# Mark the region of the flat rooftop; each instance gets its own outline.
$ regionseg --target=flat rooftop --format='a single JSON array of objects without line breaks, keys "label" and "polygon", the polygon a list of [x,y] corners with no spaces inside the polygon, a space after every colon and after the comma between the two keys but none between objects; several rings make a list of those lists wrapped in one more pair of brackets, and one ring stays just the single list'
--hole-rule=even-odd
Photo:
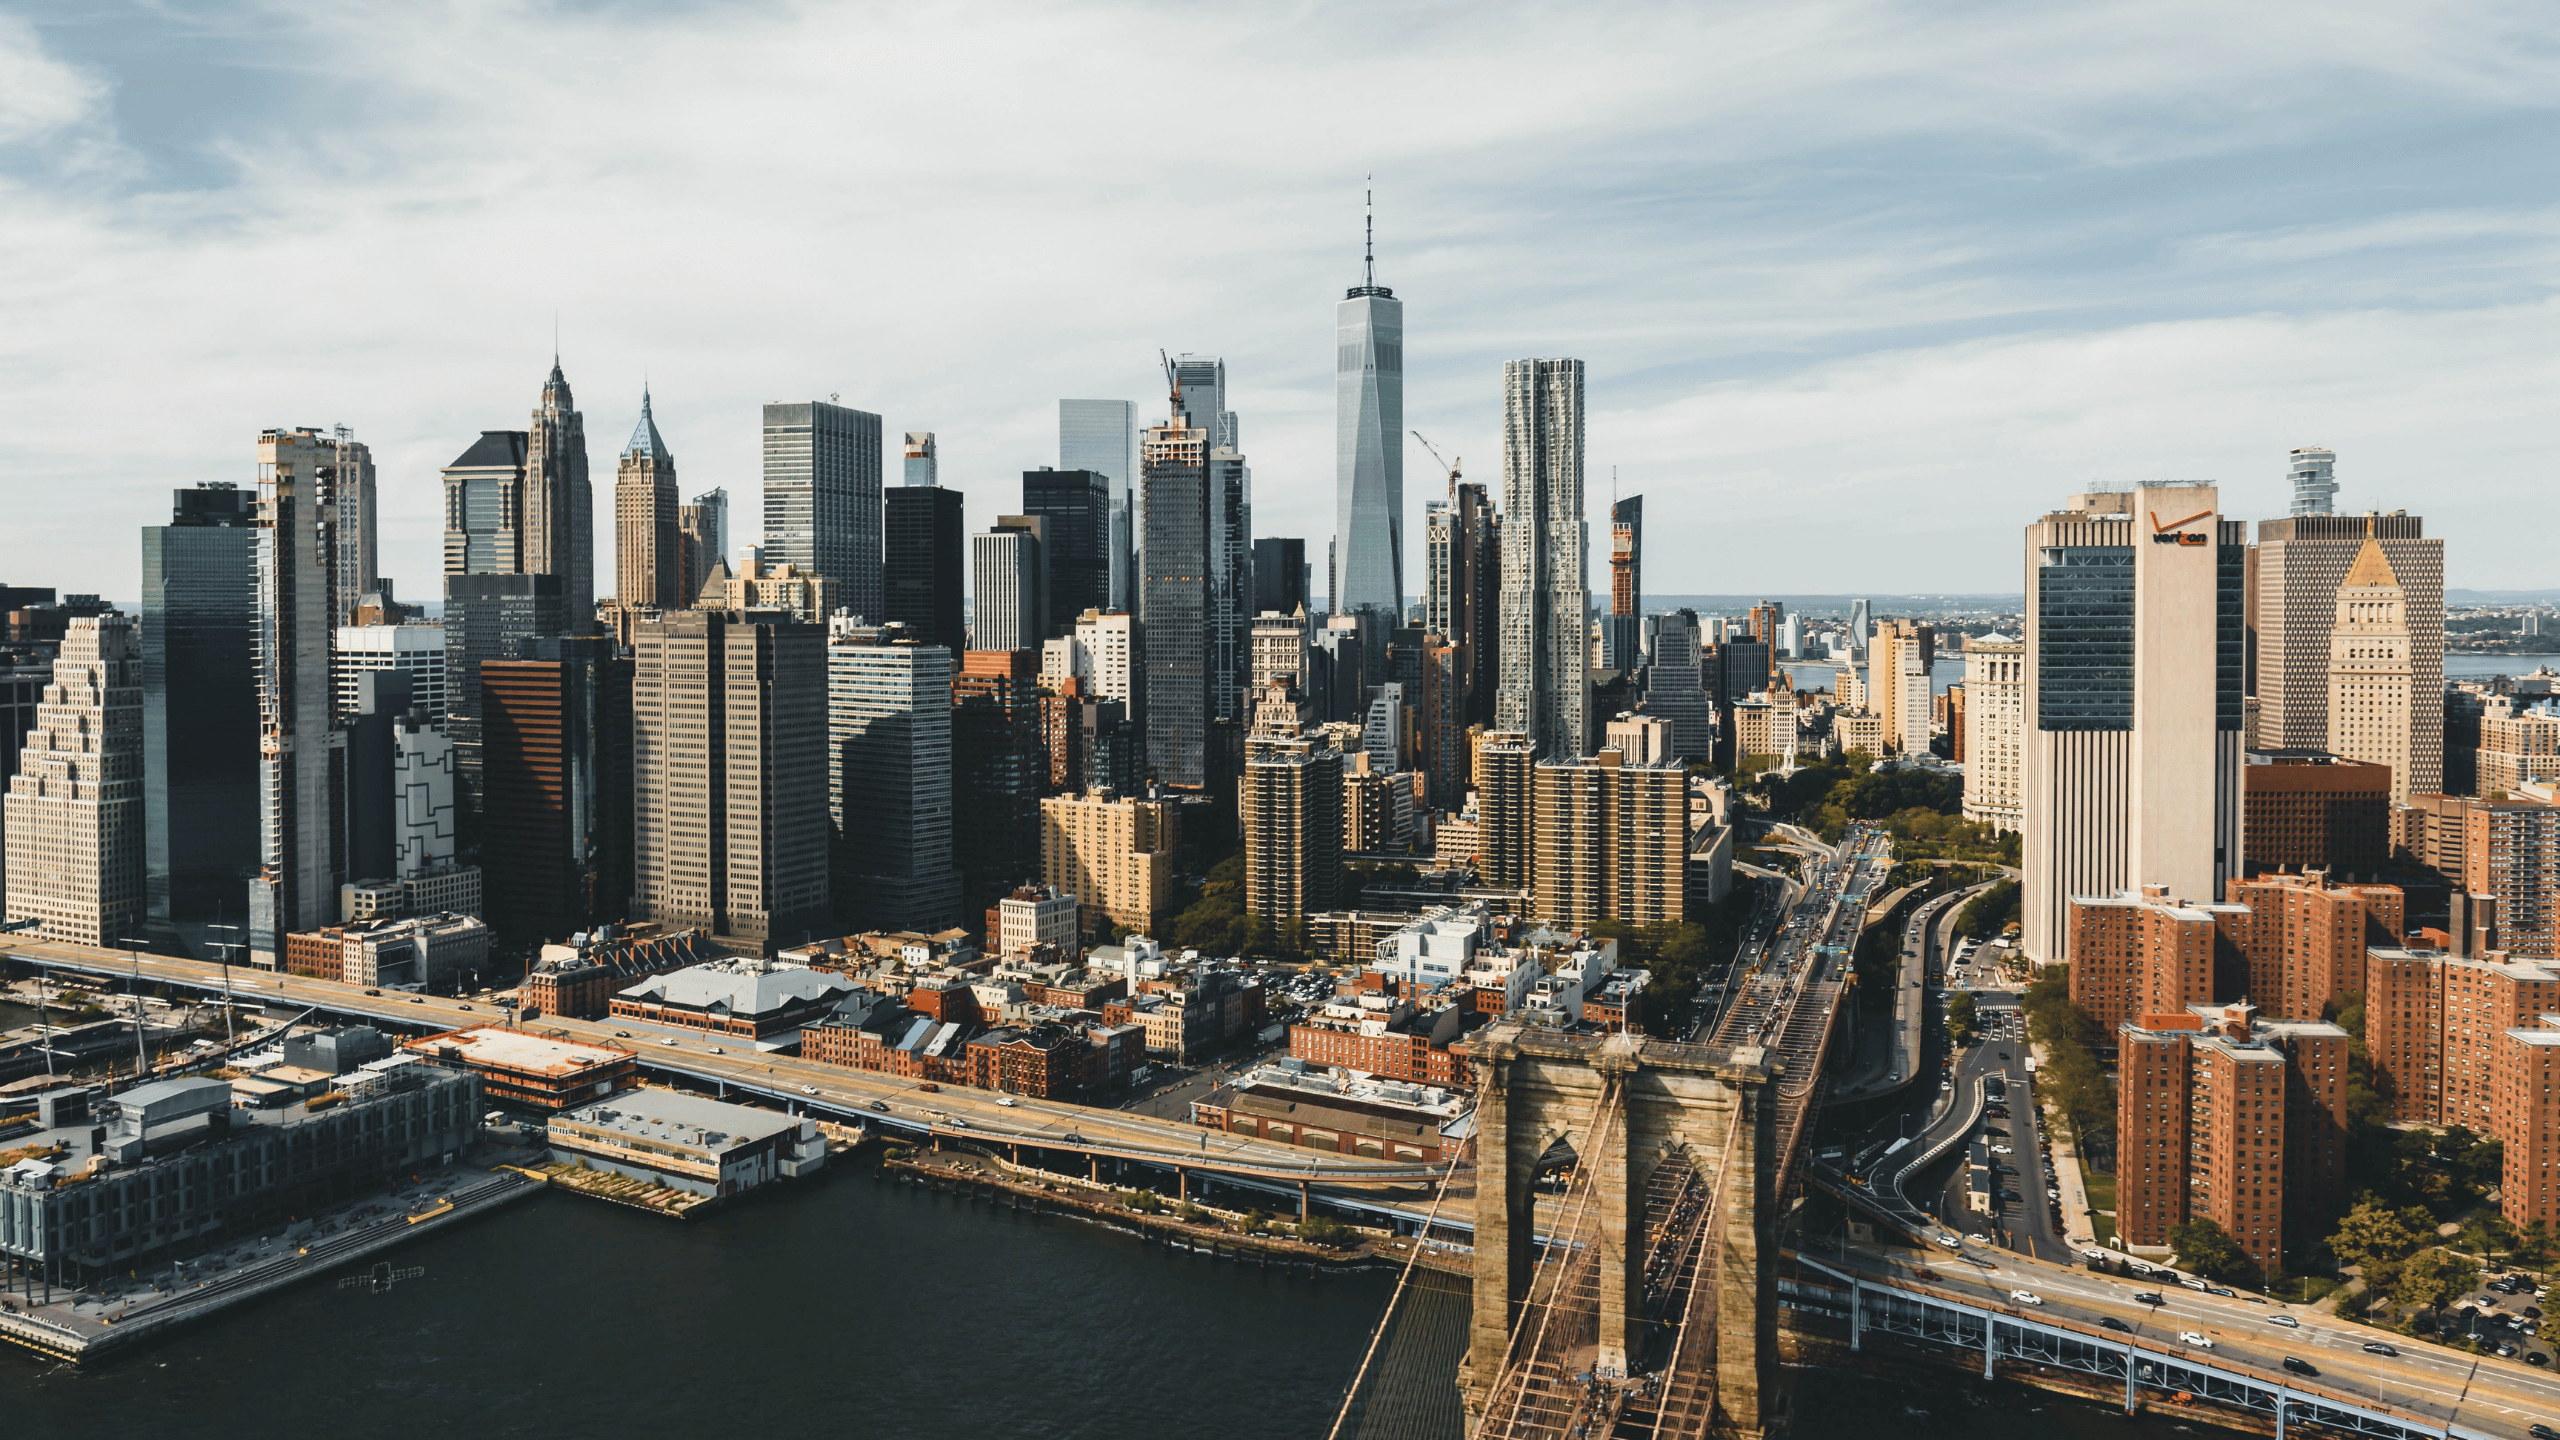
[{"label": "flat rooftop", "polygon": [[632,1057],[637,1052],[608,1045],[564,1041],[536,1033],[499,1026],[486,1026],[428,1036],[404,1042],[408,1051],[430,1057],[442,1056],[449,1046],[457,1050],[463,1063],[548,1076],[571,1075]]},{"label": "flat rooftop", "polygon": [[648,1088],[631,1091],[566,1112],[557,1119],[669,1143],[724,1150],[797,1129],[803,1121],[796,1117],[671,1090]]}]

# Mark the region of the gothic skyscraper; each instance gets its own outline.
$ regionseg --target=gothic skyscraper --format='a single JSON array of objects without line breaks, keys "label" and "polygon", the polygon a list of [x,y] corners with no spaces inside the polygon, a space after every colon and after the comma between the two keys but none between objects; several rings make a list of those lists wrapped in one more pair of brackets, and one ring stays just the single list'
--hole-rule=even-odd
[{"label": "gothic skyscraper", "polygon": [[676,465],[654,422],[650,397],[645,387],[640,419],[617,464],[616,501],[617,596],[623,605],[669,609],[687,607],[695,597],[682,589],[681,541],[678,529],[678,490]]},{"label": "gothic skyscraper", "polygon": [[582,419],[556,357],[554,366],[543,388],[539,407],[533,412],[526,453],[522,572],[561,576],[565,623],[573,632],[584,633],[593,627],[594,605],[592,499]]},{"label": "gothic skyscraper", "polygon": [[1390,289],[1375,284],[1373,245],[1365,247],[1363,283],[1350,289],[1337,307],[1337,516],[1334,572],[1327,606],[1338,615],[1374,610],[1391,626],[1402,618],[1402,305]]}]

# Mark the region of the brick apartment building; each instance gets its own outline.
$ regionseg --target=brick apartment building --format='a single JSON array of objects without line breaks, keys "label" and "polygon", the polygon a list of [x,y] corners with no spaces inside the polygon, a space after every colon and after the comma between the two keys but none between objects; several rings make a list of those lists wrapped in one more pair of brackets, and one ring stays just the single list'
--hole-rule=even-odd
[{"label": "brick apartment building", "polygon": [[2322,870],[2299,873],[2270,873],[2228,882],[2225,899],[2241,911],[2217,916],[2219,926],[2239,951],[2245,974],[2245,996],[2272,1017],[2321,1019],[2330,1000],[2341,992],[2363,990],[2368,947],[2398,945],[2404,936],[2405,896],[2396,885],[2335,885]]},{"label": "brick apartment building", "polygon": [[2070,996],[2109,1031],[2140,1015],[2181,1014],[2190,1005],[2213,1001],[2218,962],[2236,971],[2241,963],[2236,947],[2225,934],[2222,921],[2242,908],[2226,903],[2194,903],[2170,897],[2164,886],[2148,885],[2107,897],[2072,896],[2067,919]]},{"label": "brick apartment building", "polygon": [[1470,1071],[1462,1046],[1456,1045],[1463,1033],[1464,1013],[1455,1003],[1432,1011],[1418,1011],[1407,1005],[1372,1005],[1348,1015],[1334,1013],[1355,1008],[1337,1004],[1289,1028],[1290,1057],[1308,1064],[1353,1071],[1397,1081],[1453,1088],[1470,1084]]},{"label": "brick apartment building", "polygon": [[2146,1013],[2118,1029],[2119,1089],[2117,1192],[2119,1234],[2131,1248],[2166,1247],[2172,1226],[2211,1218],[2265,1270],[2280,1261],[2287,1227],[2318,1234],[2342,1203],[2349,1037],[2343,1029],[2324,1021],[2261,1021],[2246,1003],[2224,1006],[2197,1004],[2180,1013]]}]

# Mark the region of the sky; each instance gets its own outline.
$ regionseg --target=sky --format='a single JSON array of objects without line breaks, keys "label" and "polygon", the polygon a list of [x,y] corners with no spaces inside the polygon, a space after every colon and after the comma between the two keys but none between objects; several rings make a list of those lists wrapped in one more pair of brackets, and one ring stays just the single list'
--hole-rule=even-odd
[{"label": "sky", "polygon": [[[525,427],[556,344],[590,434],[601,588],[608,588],[613,466],[647,385],[686,494],[725,486],[738,542],[758,535],[758,404],[838,395],[899,431],[930,428],[974,530],[1019,504],[1019,471],[1054,461],[1059,396],[1125,397],[1162,416],[1159,350],[1223,355],[1253,477],[1256,534],[1305,536],[1319,558],[1334,521],[1333,307],[1359,277],[1363,188],[1374,174],[1379,280],[1405,301],[1406,424],[1499,494],[1503,361],[1569,355],[1587,363],[1586,499],[1600,579],[1610,489],[1646,497],[1645,588],[1656,593],[2017,591],[2025,523],[2089,483],[2217,481],[2230,515],[2283,514],[2290,447],[2335,448],[2342,510],[2411,509],[2448,542],[2448,584],[2479,589],[2557,586],[2552,403],[2560,373],[2560,11],[2534,4],[1790,3],[1785,5],[665,3],[0,1],[0,479],[10,503],[0,582],[138,596],[140,527],[165,522],[172,487],[253,479],[259,429],[344,424],[372,446],[380,473],[382,566],[409,599],[440,588],[440,469],[484,429]],[[1406,445],[1407,591],[1420,589],[1421,507],[1445,482],[1421,444]]]}]

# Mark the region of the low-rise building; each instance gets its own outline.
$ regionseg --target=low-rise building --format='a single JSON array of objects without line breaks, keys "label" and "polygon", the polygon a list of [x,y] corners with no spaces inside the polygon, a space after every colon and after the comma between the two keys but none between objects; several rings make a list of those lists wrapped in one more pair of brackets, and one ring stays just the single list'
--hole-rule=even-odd
[{"label": "low-rise building", "polygon": [[491,936],[487,924],[474,916],[454,914],[436,914],[364,921],[286,936],[285,970],[292,974],[375,988],[432,989],[451,985],[487,970]]},{"label": "low-rise building", "polygon": [[522,987],[523,1015],[528,1019],[541,1015],[583,1019],[602,1018],[609,1013],[613,995],[649,977],[720,958],[723,953],[700,929],[664,934],[652,921],[602,927],[571,935],[565,944],[544,944]]},{"label": "low-rise building", "polygon": [[1193,1123],[1274,1143],[1391,1162],[1438,1163],[1463,1145],[1465,1098],[1445,1088],[1317,1073],[1294,1059],[1256,1069],[1190,1105]]},{"label": "low-rise building", "polygon": [[492,1102],[545,1111],[556,1111],[584,1105],[638,1085],[636,1052],[601,1042],[574,1042],[512,1027],[492,1025],[450,1031],[406,1041],[402,1048],[418,1057],[472,1073],[480,1079],[485,1097]]},{"label": "low-rise building", "polygon": [[613,1018],[734,1037],[764,1049],[782,1049],[796,1042],[801,1027],[827,1016],[858,987],[842,977],[825,971],[753,957],[736,957],[692,966],[651,978],[616,995],[609,1006]]},{"label": "low-rise building", "polygon": [[1377,943],[1367,969],[1411,985],[1434,987],[1459,981],[1473,966],[1478,949],[1490,939],[1488,906],[1480,900],[1459,906],[1437,907],[1406,923]]},{"label": "low-rise building", "polygon": [[554,1116],[547,1127],[552,1158],[557,1162],[585,1164],[698,1195],[727,1198],[772,1181],[812,1174],[824,1165],[827,1144],[815,1121],[669,1090],[639,1089]]},{"label": "low-rise building", "polygon": [[1463,1051],[1451,1048],[1463,1037],[1466,1012],[1454,1001],[1426,1011],[1407,1001],[1371,992],[1331,1002],[1289,1027],[1290,1057],[1305,1063],[1415,1083],[1453,1088],[1468,1085],[1470,1073]]},{"label": "low-rise building", "polygon": [[1069,956],[1076,954],[1080,937],[1078,896],[1051,886],[1021,885],[994,906],[987,928],[988,950],[1001,960],[1043,949]]}]

